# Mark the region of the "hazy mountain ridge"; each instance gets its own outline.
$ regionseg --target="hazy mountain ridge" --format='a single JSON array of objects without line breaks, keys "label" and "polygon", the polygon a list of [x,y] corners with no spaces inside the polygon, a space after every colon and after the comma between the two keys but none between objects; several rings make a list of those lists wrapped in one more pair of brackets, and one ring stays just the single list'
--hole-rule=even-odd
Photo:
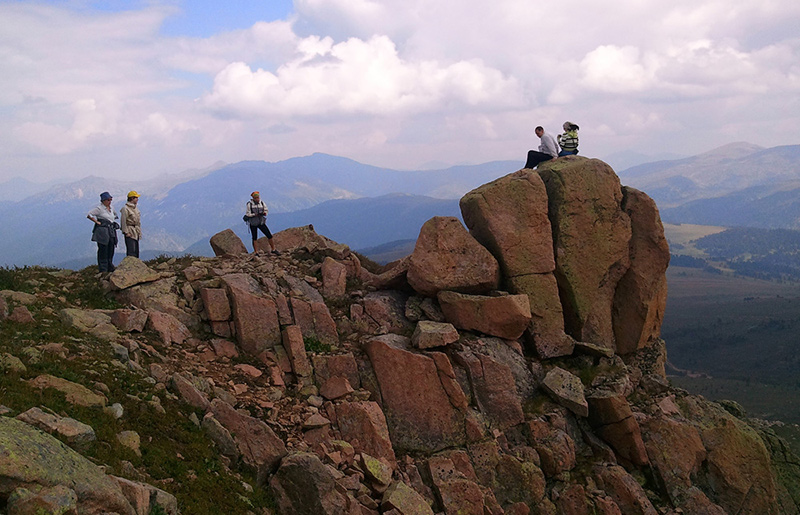
[{"label": "hazy mountain ridge", "polygon": [[[424,218],[437,215],[460,216],[456,200],[477,186],[520,169],[522,162],[500,161],[435,170],[401,171],[361,164],[350,159],[318,153],[277,162],[247,161],[221,166],[221,162],[202,170],[189,170],[151,182],[122,182],[91,176],[69,184],[58,185],[23,199],[0,201],[0,265],[55,264],[85,258],[91,263],[95,251],[85,214],[96,204],[99,192],[107,190],[115,196],[114,208],[119,210],[129,189],[140,191],[144,230],[142,251],[177,252],[206,248],[208,237],[223,229],[233,228],[247,239],[247,230],[240,218],[252,190],[259,190],[270,209],[269,225],[274,232],[295,225],[313,224],[329,235],[355,249],[377,246],[391,241],[415,238]],[[620,173],[623,183],[644,191],[657,201],[665,222],[780,228],[800,228],[800,145],[765,148],[746,143],[734,143],[690,158],[650,163],[630,168]],[[328,204],[318,210],[304,211],[330,201],[341,201],[345,204]],[[165,191],[166,185],[186,177],[191,177]],[[410,198],[383,196],[401,192]],[[45,206],[32,213],[30,206]],[[438,204],[434,200],[450,200]]]},{"label": "hazy mountain ridge", "polygon": [[756,186],[771,185],[782,182],[800,180],[800,145],[782,146],[766,149],[745,143],[735,143],[689,158],[672,161],[664,161],[636,166],[620,172],[620,176],[626,184],[648,192],[662,207],[672,207],[700,199],[718,197]]}]

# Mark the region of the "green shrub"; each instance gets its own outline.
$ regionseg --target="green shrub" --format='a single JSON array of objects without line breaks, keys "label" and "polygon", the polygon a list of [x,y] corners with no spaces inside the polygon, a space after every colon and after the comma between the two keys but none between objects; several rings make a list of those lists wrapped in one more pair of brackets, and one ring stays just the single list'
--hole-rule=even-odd
[{"label": "green shrub", "polygon": [[304,345],[307,352],[316,353],[328,353],[332,352],[333,348],[331,345],[323,343],[315,336],[305,336],[303,340],[304,340]]}]

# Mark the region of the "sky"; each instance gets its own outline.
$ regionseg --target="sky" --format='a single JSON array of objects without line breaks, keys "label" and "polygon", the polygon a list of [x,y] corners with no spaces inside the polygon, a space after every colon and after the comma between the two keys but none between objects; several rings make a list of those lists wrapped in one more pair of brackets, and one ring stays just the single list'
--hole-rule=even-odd
[{"label": "sky", "polygon": [[126,180],[153,178],[222,161],[279,160],[321,152],[400,170],[511,159],[524,162],[527,150],[539,146],[533,130],[538,125],[557,135],[566,120],[580,125],[581,155],[603,158],[621,152],[694,155],[731,142],[746,141],[766,147],[800,144],[800,3],[795,0],[617,0],[613,4],[591,0],[564,2],[533,0],[217,0],[0,1],[0,183],[17,176],[36,182],[73,180],[90,175]]}]

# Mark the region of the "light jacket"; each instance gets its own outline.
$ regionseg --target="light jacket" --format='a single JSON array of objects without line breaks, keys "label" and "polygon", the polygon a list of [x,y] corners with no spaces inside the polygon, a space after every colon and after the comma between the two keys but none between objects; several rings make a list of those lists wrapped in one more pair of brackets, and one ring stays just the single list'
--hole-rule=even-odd
[{"label": "light jacket", "polygon": [[245,215],[248,219],[249,226],[259,226],[265,223],[268,212],[268,208],[262,200],[256,203],[251,200],[247,202]]},{"label": "light jacket", "polygon": [[558,136],[558,141],[560,146],[563,151],[572,152],[576,152],[578,148],[578,136],[577,131],[572,130]]},{"label": "light jacket", "polygon": [[141,221],[140,212],[137,206],[129,202],[127,202],[120,211],[121,216],[120,223],[122,233],[132,239],[140,240],[142,235],[141,226]]}]

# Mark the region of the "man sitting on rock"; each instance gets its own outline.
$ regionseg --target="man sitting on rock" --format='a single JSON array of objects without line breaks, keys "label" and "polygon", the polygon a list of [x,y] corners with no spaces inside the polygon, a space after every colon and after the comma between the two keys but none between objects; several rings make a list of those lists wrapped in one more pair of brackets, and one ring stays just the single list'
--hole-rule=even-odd
[{"label": "man sitting on rock", "polygon": [[535,134],[540,138],[541,142],[539,146],[539,151],[530,150],[527,157],[527,161],[524,168],[529,169],[535,168],[539,163],[556,158],[558,155],[558,147],[554,138],[549,134],[545,133],[542,126],[537,126],[535,129]]}]

